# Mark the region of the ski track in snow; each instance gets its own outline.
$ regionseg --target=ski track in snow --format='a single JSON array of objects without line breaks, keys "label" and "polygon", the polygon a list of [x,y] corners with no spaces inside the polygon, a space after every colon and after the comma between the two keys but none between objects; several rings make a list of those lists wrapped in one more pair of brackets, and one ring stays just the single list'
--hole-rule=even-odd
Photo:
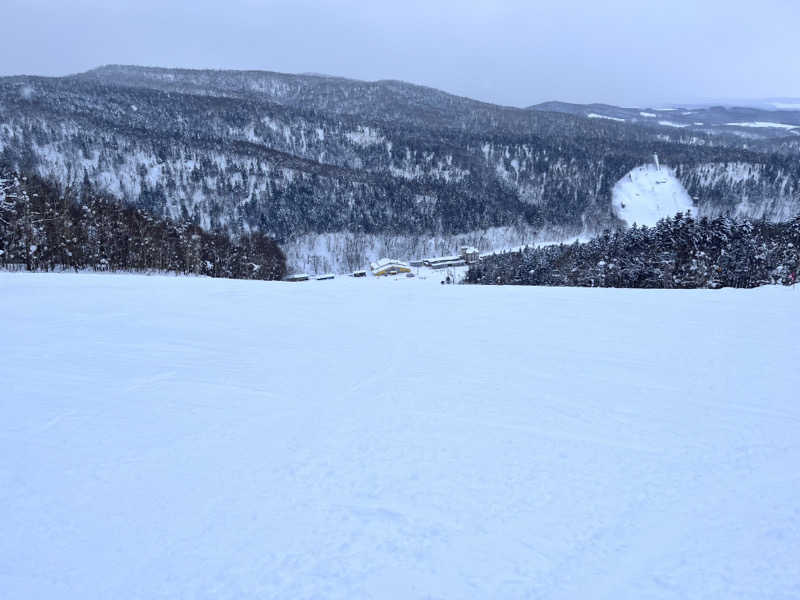
[{"label": "ski track in snow", "polygon": [[798,351],[800,291],[785,288],[679,291],[443,286],[435,280],[352,280],[287,284],[155,276],[0,274],[0,378],[4,382],[0,405],[0,594],[4,599],[53,598],[601,598],[800,598],[800,423]]}]

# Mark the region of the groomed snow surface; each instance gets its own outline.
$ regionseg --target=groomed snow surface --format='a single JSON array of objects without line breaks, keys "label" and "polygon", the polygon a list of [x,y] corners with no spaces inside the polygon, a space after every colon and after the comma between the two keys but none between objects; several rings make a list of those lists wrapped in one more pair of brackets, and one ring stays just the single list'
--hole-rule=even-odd
[{"label": "groomed snow surface", "polygon": [[301,598],[794,599],[800,597],[800,451],[799,290],[773,287],[747,291],[668,291],[446,286],[422,279],[350,279],[294,284],[144,276],[0,274],[0,411],[0,595],[4,600],[144,598]]},{"label": "groomed snow surface", "polygon": [[672,169],[663,165],[659,167],[653,164],[636,167],[616,183],[612,191],[612,207],[615,215],[630,226],[635,223],[639,225],[654,226],[660,219],[673,216],[679,212],[685,213],[693,208],[692,200]]}]

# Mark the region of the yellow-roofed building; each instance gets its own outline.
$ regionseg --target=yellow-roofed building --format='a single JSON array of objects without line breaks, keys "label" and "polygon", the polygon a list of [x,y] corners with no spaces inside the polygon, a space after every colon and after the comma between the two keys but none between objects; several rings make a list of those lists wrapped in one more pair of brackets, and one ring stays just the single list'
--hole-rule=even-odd
[{"label": "yellow-roofed building", "polygon": [[408,263],[394,259],[383,258],[378,261],[371,264],[371,269],[374,276],[382,276],[395,275],[401,273],[407,273],[411,272],[411,268]]}]

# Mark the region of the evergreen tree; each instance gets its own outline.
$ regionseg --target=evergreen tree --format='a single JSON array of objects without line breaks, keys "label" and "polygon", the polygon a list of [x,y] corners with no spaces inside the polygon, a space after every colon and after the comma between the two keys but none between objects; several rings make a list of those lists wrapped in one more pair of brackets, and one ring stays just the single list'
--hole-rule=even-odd
[{"label": "evergreen tree", "polygon": [[164,271],[188,274],[251,279],[281,279],[286,273],[285,255],[273,240],[261,233],[243,234],[233,240],[226,231],[207,232],[188,219],[159,218],[84,188],[77,195],[69,190],[63,193],[55,186],[37,177],[25,178],[11,172],[0,172],[0,267],[30,270],[83,269],[121,271]]}]

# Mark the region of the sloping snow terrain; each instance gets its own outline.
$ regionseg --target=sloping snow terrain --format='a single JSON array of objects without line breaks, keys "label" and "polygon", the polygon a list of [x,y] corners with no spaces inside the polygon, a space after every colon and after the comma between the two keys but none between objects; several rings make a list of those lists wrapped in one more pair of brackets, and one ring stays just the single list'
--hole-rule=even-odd
[{"label": "sloping snow terrain", "polygon": [[672,169],[651,164],[637,167],[616,183],[612,191],[612,207],[615,215],[631,226],[635,223],[639,225],[654,226],[660,219],[673,216],[679,212],[685,212],[693,208],[692,200]]},{"label": "sloping snow terrain", "polygon": [[443,286],[433,279],[342,279],[293,284],[168,277],[0,274],[0,591],[5,600],[143,598],[566,598],[652,599],[685,598],[800,598],[800,403],[798,291],[786,288],[681,291]]}]

